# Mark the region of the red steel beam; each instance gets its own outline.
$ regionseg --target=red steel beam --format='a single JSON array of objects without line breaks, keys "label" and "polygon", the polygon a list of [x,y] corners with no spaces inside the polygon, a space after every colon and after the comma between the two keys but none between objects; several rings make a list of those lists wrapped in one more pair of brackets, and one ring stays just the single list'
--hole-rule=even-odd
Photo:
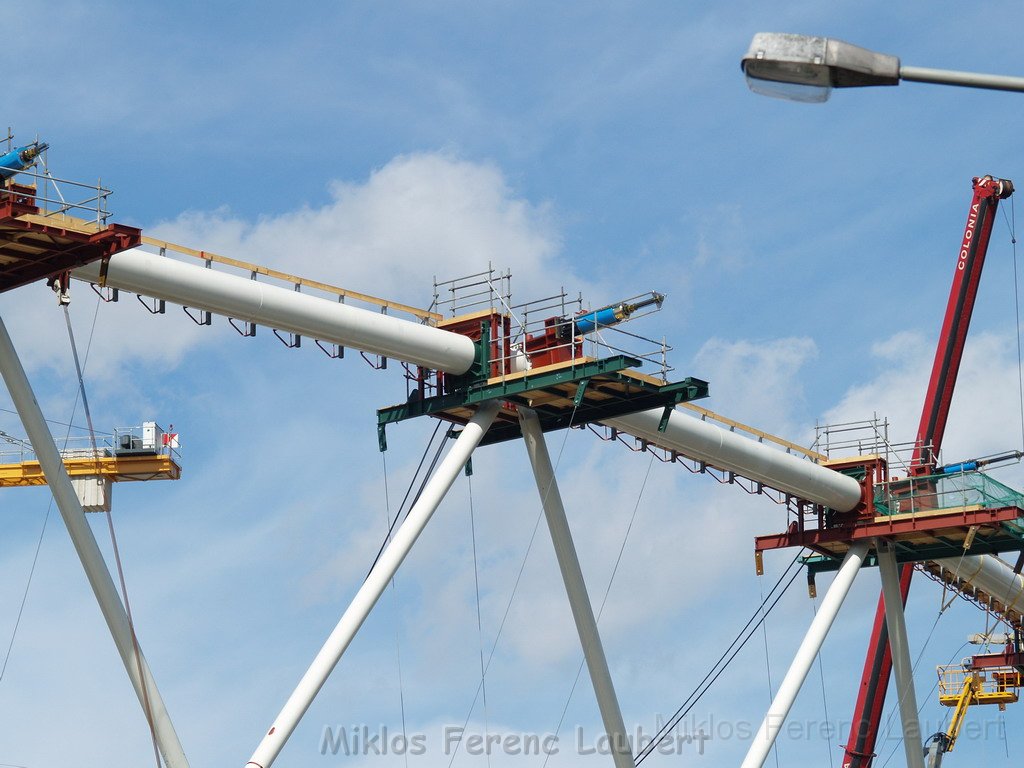
[{"label": "red steel beam", "polygon": [[[974,192],[958,255],[953,281],[922,413],[911,471],[915,475],[930,475],[940,449],[990,236],[999,200],[1012,195],[1013,187],[1011,182],[987,176],[973,178]],[[880,595],[844,760],[842,768],[870,768],[891,670],[891,657],[884,615],[884,601]],[[902,567],[900,581],[901,600],[906,603],[913,569],[909,564]]]}]

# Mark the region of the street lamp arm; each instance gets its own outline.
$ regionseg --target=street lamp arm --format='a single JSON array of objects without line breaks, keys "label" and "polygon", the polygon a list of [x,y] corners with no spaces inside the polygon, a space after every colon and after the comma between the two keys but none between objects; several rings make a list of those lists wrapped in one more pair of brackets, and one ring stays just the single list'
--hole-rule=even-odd
[{"label": "street lamp arm", "polygon": [[919,82],[1008,91],[1024,92],[1024,77],[1002,76],[960,71],[904,66],[899,67],[899,78],[903,81]]},{"label": "street lamp arm", "polygon": [[1006,91],[1024,92],[1024,78],[968,72],[903,66],[897,56],[877,52],[834,39],[785,33],[756,33],[741,64],[750,88],[759,93],[798,101],[817,102],[825,101],[833,88],[886,85],[890,86],[909,81]]}]

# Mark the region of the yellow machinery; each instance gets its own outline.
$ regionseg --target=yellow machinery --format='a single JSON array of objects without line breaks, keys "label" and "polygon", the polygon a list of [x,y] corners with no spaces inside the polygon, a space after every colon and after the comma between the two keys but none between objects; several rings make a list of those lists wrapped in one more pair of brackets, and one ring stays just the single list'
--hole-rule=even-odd
[{"label": "yellow machinery", "polygon": [[952,751],[970,705],[997,704],[1002,711],[1008,703],[1016,703],[1019,698],[1019,690],[1024,682],[1024,675],[1014,666],[986,667],[982,668],[966,665],[938,666],[939,682],[939,702],[954,709],[947,731],[937,733],[931,737],[926,745],[926,754],[929,768],[939,768],[943,754]]},{"label": "yellow machinery", "polygon": [[[178,460],[178,434],[163,431],[155,422],[146,422],[140,427],[116,430],[106,445],[66,448],[62,453],[65,466],[85,512],[108,511],[110,507],[111,482],[158,480],[178,480],[182,473]],[[28,443],[0,432],[0,439],[18,448],[13,452],[0,452],[0,488],[45,485],[47,482],[39,462],[34,456]]]}]

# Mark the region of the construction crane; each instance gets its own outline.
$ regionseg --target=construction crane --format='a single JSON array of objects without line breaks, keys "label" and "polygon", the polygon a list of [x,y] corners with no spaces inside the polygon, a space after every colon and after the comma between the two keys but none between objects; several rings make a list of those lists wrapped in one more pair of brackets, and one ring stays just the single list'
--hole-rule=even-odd
[{"label": "construction crane", "polygon": [[[109,511],[111,502],[111,482],[119,482],[181,479],[181,467],[178,460],[179,437],[177,433],[165,431],[155,422],[144,422],[141,426],[115,429],[111,437],[101,445],[92,446],[92,437],[84,447],[65,447],[59,453],[85,512]],[[20,445],[18,453],[0,451],[0,488],[40,486],[46,484],[47,480],[39,461],[33,454],[31,444],[0,432],[0,437],[10,444]],[[8,461],[16,455],[18,461]]]},{"label": "construction crane", "polygon": [[[638,371],[644,359],[598,344],[594,355],[584,354],[585,336],[621,323],[642,308],[660,306],[665,296],[653,292],[591,310],[546,313],[535,328],[522,327],[518,350],[512,311],[501,301],[449,318],[307,281],[242,262],[143,239],[139,230],[71,217],[65,204],[55,216],[40,207],[35,187],[10,179],[0,203],[0,292],[40,279],[56,279],[66,294],[67,277],[91,283],[111,301],[119,290],[154,299],[159,313],[167,302],[181,304],[197,323],[208,325],[213,314],[226,316],[243,336],[255,335],[257,325],[270,326],[287,346],[297,347],[302,337],[313,338],[331,357],[340,357],[345,347],[402,362],[409,385],[406,402],[378,410],[378,437],[384,450],[386,426],[425,414],[460,425],[454,443],[387,544],[343,615],[252,755],[249,766],[270,767],[477,446],[520,438],[527,449],[616,768],[633,766],[615,693],[544,440],[544,432],[588,424],[602,424],[652,445],[782,492],[801,513],[787,533],[759,539],[758,551],[779,546],[807,545],[823,556],[822,571],[843,562],[783,687],[789,700],[773,704],[765,723],[775,724],[760,736],[743,766],[764,764],[760,750],[774,739],[854,576],[874,545],[876,562],[896,562],[892,550],[871,542],[880,536],[911,549],[913,533],[937,525],[963,532],[947,546],[963,545],[975,518],[1001,523],[1024,516],[1024,497],[1000,497],[982,511],[938,507],[925,520],[893,525],[892,494],[876,499],[875,488],[889,488],[888,468],[878,457],[842,462],[815,462],[816,457],[780,451],[715,425],[708,410],[695,418],[682,412],[708,393],[708,382],[692,377],[673,382]],[[11,341],[0,321],[0,369],[79,554],[136,691],[150,714],[155,741],[170,768],[184,768],[188,764],[140,649],[125,631],[124,610],[73,493],[69,473],[53,442]],[[987,241],[992,219],[979,208],[964,240]],[[900,498],[935,485],[931,475],[921,472]],[[970,538],[979,544],[1020,544],[1012,538],[995,539],[987,532]],[[962,342],[943,365],[954,381]],[[207,268],[215,262],[247,270],[245,277]],[[166,256],[171,249],[204,261],[202,267]],[[340,302],[349,295],[376,305],[371,311]],[[299,291],[306,284],[333,295],[329,298]],[[289,287],[259,281],[262,275],[284,281]],[[803,526],[808,509],[820,527]],[[390,308],[412,315],[413,321],[388,314]],[[137,249],[141,243],[159,248],[160,254]]]},{"label": "construction crane", "polygon": [[[984,176],[973,179],[973,194],[957,257],[951,289],[940,333],[916,439],[916,446],[910,469],[912,476],[923,477],[933,474],[941,446],[990,238],[999,202],[1013,194],[1011,181]],[[880,595],[872,629],[843,763],[844,768],[870,768],[886,696],[892,663],[885,613],[885,597]],[[908,563],[901,568],[899,585],[902,604],[906,603],[914,567]]]}]

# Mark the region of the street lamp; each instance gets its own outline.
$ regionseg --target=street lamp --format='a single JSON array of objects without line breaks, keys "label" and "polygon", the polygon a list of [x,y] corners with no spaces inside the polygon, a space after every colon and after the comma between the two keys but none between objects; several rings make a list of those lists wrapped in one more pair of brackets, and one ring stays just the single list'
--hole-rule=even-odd
[{"label": "street lamp", "polygon": [[827,100],[833,87],[851,87],[881,85],[898,85],[900,80],[999,90],[1024,92],[1024,78],[935,69],[902,66],[898,57],[879,53],[838,40],[821,37],[774,33],[759,33],[754,36],[750,48],[741,63],[751,90],[765,95],[805,102],[822,102]]}]

